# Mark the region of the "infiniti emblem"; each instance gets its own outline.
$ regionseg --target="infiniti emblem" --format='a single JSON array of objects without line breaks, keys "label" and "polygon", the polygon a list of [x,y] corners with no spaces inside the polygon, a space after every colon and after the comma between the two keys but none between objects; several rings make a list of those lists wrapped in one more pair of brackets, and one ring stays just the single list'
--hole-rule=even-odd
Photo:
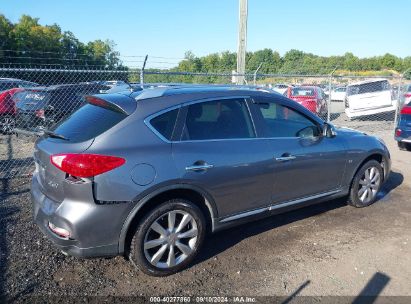
[{"label": "infiniti emblem", "polygon": [[56,189],[58,187],[58,183],[56,183],[51,181],[50,180],[47,184],[51,187]]}]

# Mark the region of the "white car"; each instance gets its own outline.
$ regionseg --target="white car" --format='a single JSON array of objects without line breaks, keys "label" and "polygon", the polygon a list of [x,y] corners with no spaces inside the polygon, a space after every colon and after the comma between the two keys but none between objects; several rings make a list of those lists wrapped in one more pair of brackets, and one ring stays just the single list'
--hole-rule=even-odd
[{"label": "white car", "polygon": [[391,86],[387,79],[374,79],[354,83],[347,86],[345,102],[345,112],[349,119],[363,116],[367,116],[382,113],[395,111],[397,106],[397,100],[394,100],[391,90]]},{"label": "white car", "polygon": [[346,87],[339,87],[332,90],[331,95],[331,100],[334,101],[339,101],[343,102],[345,100],[346,94]]}]

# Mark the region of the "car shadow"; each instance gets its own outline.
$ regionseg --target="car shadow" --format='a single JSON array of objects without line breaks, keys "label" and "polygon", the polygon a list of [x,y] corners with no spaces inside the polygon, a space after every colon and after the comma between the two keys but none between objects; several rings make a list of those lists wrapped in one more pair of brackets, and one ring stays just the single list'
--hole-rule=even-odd
[{"label": "car shadow", "polygon": [[[241,225],[213,234],[206,238],[203,248],[199,253],[192,266],[207,260],[221,253],[234,246],[243,240],[248,238],[285,225],[322,214],[346,206],[346,197],[336,199],[312,205],[288,212],[270,216],[258,218],[246,225]],[[384,185],[378,200],[382,200],[385,196],[400,185],[401,185],[404,179],[402,173],[392,172]]]},{"label": "car shadow", "polygon": [[393,171],[392,170],[387,180],[383,185],[377,195],[377,201],[379,201],[385,199],[390,192],[398,187],[402,184],[404,180],[404,176],[400,173]]}]

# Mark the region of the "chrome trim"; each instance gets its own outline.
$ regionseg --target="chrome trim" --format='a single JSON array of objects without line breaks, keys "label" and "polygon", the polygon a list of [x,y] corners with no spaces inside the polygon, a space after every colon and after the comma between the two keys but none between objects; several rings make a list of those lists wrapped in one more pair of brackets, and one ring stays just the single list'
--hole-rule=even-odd
[{"label": "chrome trim", "polygon": [[314,195],[307,197],[293,200],[269,206],[268,209],[269,211],[278,209],[280,208],[289,206],[301,203],[307,201],[323,197],[335,194],[341,192],[341,190],[333,190],[335,191],[331,191]]},{"label": "chrome trim", "polygon": [[[287,139],[304,139],[301,137],[258,137],[257,130],[255,124],[254,119],[251,113],[251,110],[248,105],[247,100],[254,100],[249,96],[226,96],[224,97],[216,97],[191,101],[170,107],[154,113],[146,117],[144,120],[145,125],[157,136],[166,143],[171,144],[183,143],[202,142],[226,141],[245,140],[264,140]],[[195,140],[189,140],[181,141],[183,140],[175,141],[171,141],[167,139],[163,136],[151,125],[150,121],[156,117],[170,111],[184,107],[192,104],[210,101],[220,100],[235,99],[239,99],[243,98],[248,110],[254,129],[254,135],[257,137],[245,138],[235,138],[217,139]],[[296,111],[298,110],[291,108]],[[311,120],[311,118],[307,118]]]},{"label": "chrome trim", "polygon": [[[147,116],[144,120],[145,125],[163,141],[167,143],[177,143],[183,141],[171,141],[167,139],[163,136],[151,125],[150,121],[156,117],[170,111],[187,106],[193,104],[211,101],[221,100],[238,99],[244,99],[251,121],[252,117],[249,107],[248,109],[247,99],[251,96],[246,96],[240,95],[242,96],[230,96],[216,97],[203,99],[199,99],[186,102],[167,108]],[[253,121],[252,121],[254,129],[254,135],[257,136],[255,127]],[[195,140],[195,142],[204,141],[211,141],[209,140]],[[189,142],[188,140],[183,142]],[[257,137],[252,138],[256,139]]]},{"label": "chrome trim", "polygon": [[246,217],[258,214],[266,211],[270,211],[289,206],[297,204],[319,198],[324,197],[335,194],[341,192],[341,190],[333,190],[335,191],[331,191],[314,195],[302,198],[271,205],[270,206],[241,213],[227,217],[221,220],[220,222],[223,223],[232,221]]},{"label": "chrome trim", "polygon": [[213,168],[215,166],[210,164],[209,164],[206,164],[202,165],[196,165],[188,166],[184,169],[187,171],[202,171]]},{"label": "chrome trim", "polygon": [[156,135],[163,141],[170,144],[170,143],[174,142],[167,139],[152,126],[150,122],[153,119],[156,117],[168,112],[171,111],[181,108],[182,106],[180,103],[179,105],[173,106],[162,110],[148,116],[144,119],[144,124]]},{"label": "chrome trim", "polygon": [[268,207],[264,207],[266,208],[262,208],[249,211],[242,213],[236,215],[230,216],[220,221],[222,223],[231,221],[257,214],[264,212],[269,210]]},{"label": "chrome trim", "polygon": [[400,142],[411,143],[411,139],[403,139],[401,140],[400,141]]},{"label": "chrome trim", "polygon": [[283,162],[296,159],[296,156],[289,156],[285,157],[280,157],[274,159],[279,162]]},{"label": "chrome trim", "polygon": [[262,140],[289,139],[302,139],[298,137],[282,137],[268,138],[264,137],[264,138],[255,137],[253,138],[234,138],[216,139],[198,140],[194,140],[178,141],[174,141],[171,143],[175,144],[184,143],[203,142],[225,141],[233,141],[242,140],[240,141],[249,140]]}]

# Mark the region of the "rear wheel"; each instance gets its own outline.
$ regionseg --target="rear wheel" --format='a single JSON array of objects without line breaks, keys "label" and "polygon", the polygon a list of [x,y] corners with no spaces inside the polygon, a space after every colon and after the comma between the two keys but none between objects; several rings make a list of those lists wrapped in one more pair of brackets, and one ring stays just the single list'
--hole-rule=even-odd
[{"label": "rear wheel", "polygon": [[131,243],[129,258],[134,265],[145,273],[154,276],[167,276],[182,270],[187,267],[197,254],[203,242],[205,234],[205,220],[199,208],[189,201],[179,199],[167,201],[148,213],[142,220],[137,228]]},{"label": "rear wheel", "polygon": [[383,180],[383,170],[380,163],[374,160],[370,160],[361,167],[356,174],[353,179],[349,196],[348,203],[353,206],[359,208],[368,206],[372,204],[376,201],[378,191],[380,190]]},{"label": "rear wheel", "polygon": [[10,115],[5,115],[0,117],[0,130],[2,134],[7,134],[5,135],[12,134],[14,131],[16,122],[14,117]]},{"label": "rear wheel", "polygon": [[411,151],[411,144],[402,142],[398,142],[398,146],[400,150],[409,151]]}]

